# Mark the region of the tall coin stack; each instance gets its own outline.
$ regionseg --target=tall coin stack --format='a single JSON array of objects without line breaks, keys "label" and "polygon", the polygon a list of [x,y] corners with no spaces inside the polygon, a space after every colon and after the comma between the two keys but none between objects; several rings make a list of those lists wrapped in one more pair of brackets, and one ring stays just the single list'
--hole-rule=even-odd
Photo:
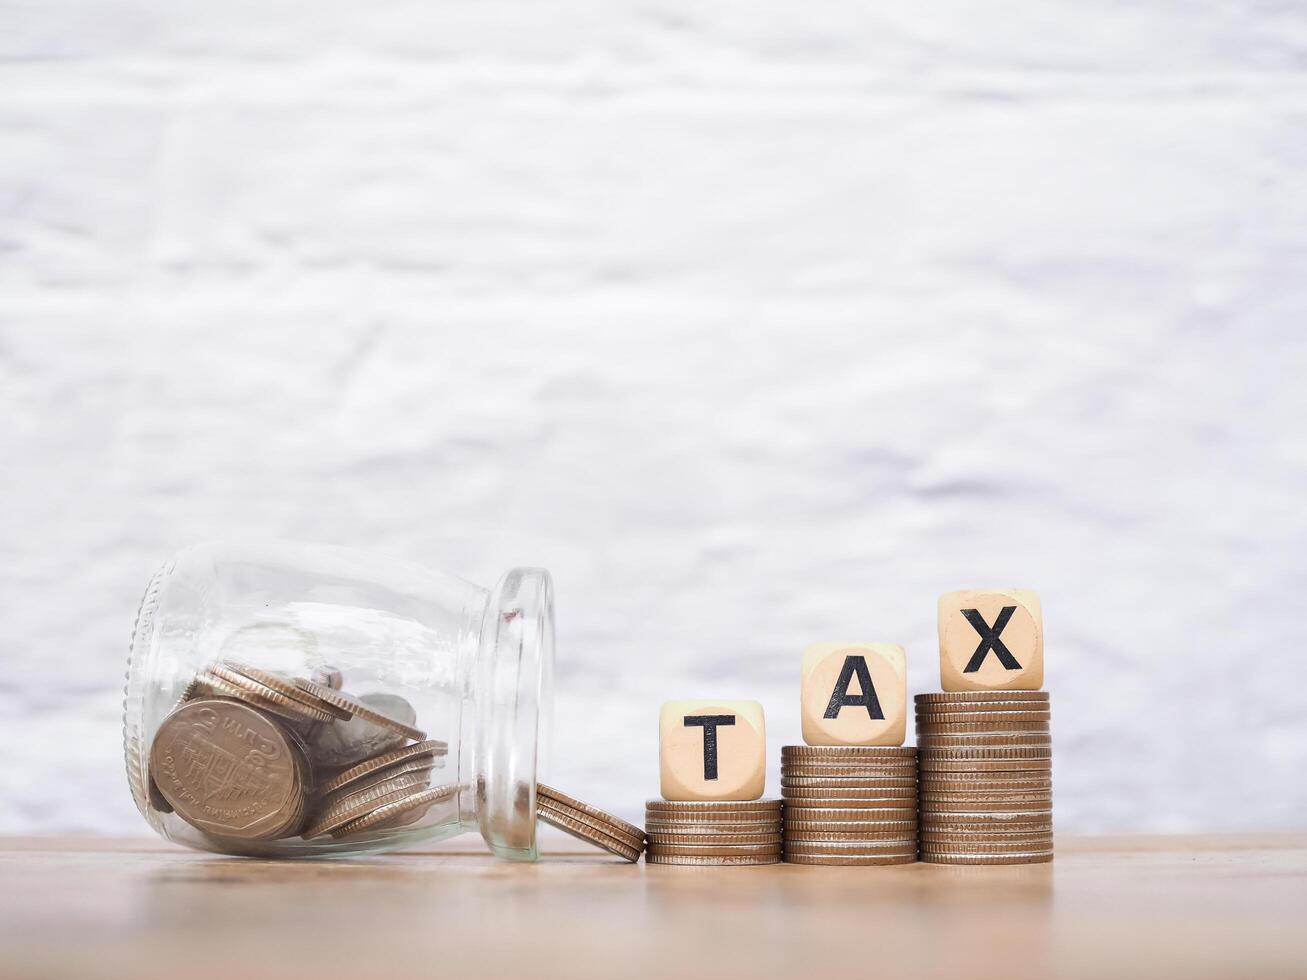
[{"label": "tall coin stack", "polygon": [[920,783],[921,860],[930,863],[995,865],[1049,862],[1053,857],[1051,772],[1050,701],[1046,691],[968,691],[919,694],[915,697]]},{"label": "tall coin stack", "polygon": [[673,801],[654,799],[646,802],[646,861],[651,864],[714,866],[775,864],[781,860],[782,834],[781,800],[767,799],[736,801]]},{"label": "tall coin stack", "polygon": [[782,747],[782,793],[784,800],[784,860],[788,863],[816,865],[889,865],[911,863],[917,859],[917,752],[910,746],[827,746],[791,745]]}]

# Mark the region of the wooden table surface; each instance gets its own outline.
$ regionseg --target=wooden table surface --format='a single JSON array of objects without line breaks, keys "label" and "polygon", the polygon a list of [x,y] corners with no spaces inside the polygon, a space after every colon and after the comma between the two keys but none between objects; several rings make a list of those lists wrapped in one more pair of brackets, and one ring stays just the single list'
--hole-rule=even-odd
[{"label": "wooden table surface", "polygon": [[609,977],[957,976],[962,977],[1307,977],[1307,833],[1246,836],[1059,838],[1055,864],[1023,867],[955,868],[920,864],[894,868],[765,867],[707,869],[630,865],[563,843],[537,865],[513,865],[490,858],[465,838],[431,851],[332,861],[273,862],[212,857],[151,840],[0,839],[0,961],[5,976],[111,975],[236,978],[274,976]]}]

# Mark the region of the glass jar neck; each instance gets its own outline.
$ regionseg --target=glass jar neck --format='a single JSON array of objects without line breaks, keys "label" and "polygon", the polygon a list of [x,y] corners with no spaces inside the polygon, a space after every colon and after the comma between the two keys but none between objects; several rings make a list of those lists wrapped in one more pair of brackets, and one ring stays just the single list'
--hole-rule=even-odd
[{"label": "glass jar neck", "polygon": [[478,626],[468,631],[477,641],[470,645],[465,704],[461,723],[464,751],[460,752],[460,782],[471,799],[461,804],[461,820],[476,824],[486,842],[498,856],[515,860],[536,859],[536,784],[543,732],[547,731],[551,697],[554,641],[552,584],[547,570],[527,568],[510,570],[487,595]]}]

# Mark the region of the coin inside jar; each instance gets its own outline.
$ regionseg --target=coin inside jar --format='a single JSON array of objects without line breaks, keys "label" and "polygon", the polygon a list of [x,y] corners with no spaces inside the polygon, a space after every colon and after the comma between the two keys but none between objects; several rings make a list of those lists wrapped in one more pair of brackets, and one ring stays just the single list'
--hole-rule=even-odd
[{"label": "coin inside jar", "polygon": [[373,708],[364,701],[353,697],[345,693],[298,677],[294,683],[303,691],[325,702],[325,706],[341,710],[352,716],[393,732],[413,741],[422,741],[427,737],[423,731]]},{"label": "coin inside jar", "polygon": [[297,758],[298,752],[286,731],[267,714],[241,701],[199,697],[180,706],[162,722],[151,746],[150,773],[158,789],[177,814],[198,829],[222,838],[269,839],[282,835],[298,819],[305,805],[306,764]]},{"label": "coin inside jar", "polygon": [[212,664],[196,676],[199,689],[208,695],[238,700],[293,721],[331,722],[335,718],[330,712],[284,696],[219,664]]}]

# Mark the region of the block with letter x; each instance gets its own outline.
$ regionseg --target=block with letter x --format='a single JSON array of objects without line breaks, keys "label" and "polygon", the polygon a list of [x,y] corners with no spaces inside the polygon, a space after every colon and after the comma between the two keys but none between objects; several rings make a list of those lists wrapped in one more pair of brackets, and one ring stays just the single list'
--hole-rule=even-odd
[{"label": "block with letter x", "polygon": [[663,703],[660,716],[660,748],[661,792],[664,799],[676,801],[753,800],[761,797],[765,786],[766,746],[763,708],[758,702],[743,700],[680,700]]},{"label": "block with letter x", "polygon": [[802,654],[801,709],[803,740],[810,745],[903,745],[906,732],[906,658],[902,645],[889,643],[822,642],[809,645]]},{"label": "block with letter x", "polygon": [[1022,589],[988,589],[951,592],[940,597],[939,604],[939,630],[941,682],[944,691],[1006,690],[1037,690],[1042,687],[1044,674],[1044,641],[1040,599],[1034,591]]}]

